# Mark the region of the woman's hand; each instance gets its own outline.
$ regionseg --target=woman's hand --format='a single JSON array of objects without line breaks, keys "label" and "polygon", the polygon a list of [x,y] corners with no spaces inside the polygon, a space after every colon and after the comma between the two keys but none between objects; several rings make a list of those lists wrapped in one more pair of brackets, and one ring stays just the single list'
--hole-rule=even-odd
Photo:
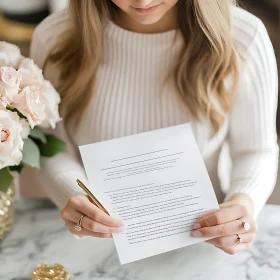
[{"label": "woman's hand", "polygon": [[[213,237],[214,238],[205,242],[212,244],[227,253],[232,255],[249,248],[251,245],[258,227],[256,222],[252,215],[252,208],[249,199],[246,203],[246,198],[243,196],[239,198],[237,197],[226,203],[220,205],[221,209],[217,211],[211,211],[203,215],[194,226],[193,236]],[[250,229],[246,231],[244,228],[243,223],[247,223],[250,225]],[[240,243],[237,237],[241,238]]]},{"label": "woman's hand", "polygon": [[[101,210],[93,204],[89,200],[88,196],[84,195],[78,195],[70,198],[66,206],[62,209],[61,213],[61,217],[65,220],[65,223],[71,233],[78,236],[92,236],[102,238],[108,238],[112,237],[112,233],[121,232],[123,231],[123,222],[106,214]],[[82,220],[82,231],[75,231],[75,226],[77,225],[78,221],[83,214],[84,218]]]}]

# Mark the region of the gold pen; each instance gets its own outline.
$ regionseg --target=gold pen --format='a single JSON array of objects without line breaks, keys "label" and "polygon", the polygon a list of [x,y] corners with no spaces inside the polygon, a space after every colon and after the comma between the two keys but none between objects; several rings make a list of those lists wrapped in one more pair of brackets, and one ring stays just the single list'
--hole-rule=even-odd
[{"label": "gold pen", "polygon": [[97,207],[110,216],[110,214],[108,212],[98,200],[85,185],[78,179],[76,180],[78,184],[87,194],[92,200],[93,204],[95,204]]}]

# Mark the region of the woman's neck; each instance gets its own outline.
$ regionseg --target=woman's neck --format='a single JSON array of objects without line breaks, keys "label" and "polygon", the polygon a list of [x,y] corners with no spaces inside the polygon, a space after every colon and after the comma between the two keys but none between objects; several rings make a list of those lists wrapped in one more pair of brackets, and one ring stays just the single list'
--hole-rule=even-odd
[{"label": "woman's neck", "polygon": [[136,21],[124,12],[120,11],[116,17],[114,18],[114,22],[119,26],[127,30],[138,33],[160,33],[168,31],[177,28],[177,7],[175,6],[170,10],[157,22],[156,23],[147,25],[141,24]]}]

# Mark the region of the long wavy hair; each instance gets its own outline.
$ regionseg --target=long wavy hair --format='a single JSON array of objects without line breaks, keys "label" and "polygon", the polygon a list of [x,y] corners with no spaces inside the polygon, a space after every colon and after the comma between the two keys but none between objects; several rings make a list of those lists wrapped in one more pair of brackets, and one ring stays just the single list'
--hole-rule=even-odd
[{"label": "long wavy hair", "polygon": [[[223,123],[227,114],[232,108],[234,101],[234,93],[238,83],[238,56],[234,46],[232,35],[231,16],[231,7],[237,4],[235,0],[211,0],[211,5],[208,0],[179,0],[177,4],[178,16],[178,25],[185,42],[181,52],[180,59],[177,63],[172,75],[178,93],[183,103],[193,117],[198,120],[205,116],[210,122],[214,132],[217,132]],[[58,66],[60,73],[60,82],[58,87],[62,100],[62,114],[67,125],[70,120],[77,123],[81,118],[81,112],[85,111],[93,95],[96,81],[96,76],[103,50],[103,34],[107,19],[113,19],[118,13],[118,7],[110,0],[70,0],[69,7],[69,13],[71,26],[50,53],[45,65],[52,62]],[[230,86],[228,86],[227,80],[230,80]]]}]

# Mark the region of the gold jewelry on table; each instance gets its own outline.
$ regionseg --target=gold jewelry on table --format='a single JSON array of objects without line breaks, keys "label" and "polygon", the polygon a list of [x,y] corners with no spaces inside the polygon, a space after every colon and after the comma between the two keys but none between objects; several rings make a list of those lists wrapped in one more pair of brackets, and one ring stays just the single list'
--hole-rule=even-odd
[{"label": "gold jewelry on table", "polygon": [[33,271],[32,280],[70,280],[71,278],[70,274],[63,266],[59,264],[51,265],[43,264],[39,264],[35,270]]},{"label": "gold jewelry on table", "polygon": [[75,225],[75,230],[79,232],[82,230],[82,221],[84,217],[84,215],[81,215],[81,216],[78,221],[76,227]]},{"label": "gold jewelry on table", "polygon": [[76,180],[78,184],[87,194],[91,199],[94,205],[96,206],[104,212],[110,216],[110,214],[108,212],[98,200],[84,184],[78,179]]}]

